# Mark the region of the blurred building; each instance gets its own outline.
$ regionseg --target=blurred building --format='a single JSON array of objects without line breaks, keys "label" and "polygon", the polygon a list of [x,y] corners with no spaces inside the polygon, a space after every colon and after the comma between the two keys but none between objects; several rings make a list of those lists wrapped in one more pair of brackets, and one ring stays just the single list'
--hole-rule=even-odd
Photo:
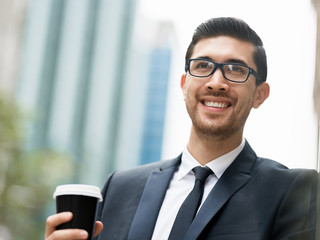
[{"label": "blurred building", "polygon": [[318,118],[318,145],[317,143],[318,148],[317,159],[318,157],[318,162],[317,166],[319,171],[320,167],[320,1],[318,0],[312,0],[314,6],[317,13],[317,34],[316,45],[317,43],[316,50],[316,62],[315,71],[314,92],[314,96],[313,94],[315,110],[317,114]]},{"label": "blurred building", "polygon": [[[21,69],[19,78],[17,95],[20,102],[33,116],[26,147],[30,150],[39,149],[52,149],[70,154],[76,161],[77,182],[91,183],[101,185],[108,174],[115,169],[128,168],[143,163],[159,160],[161,155],[164,121],[166,106],[167,88],[169,77],[171,53],[169,37],[173,30],[170,24],[142,22],[136,18],[136,1],[130,0],[109,1],[105,0],[35,0],[30,3],[28,12]],[[141,41],[147,32],[151,37]],[[134,31],[135,27],[143,30]]]},{"label": "blurred building", "polygon": [[0,93],[7,96],[12,97],[16,90],[17,79],[20,65],[20,60],[22,49],[23,37],[27,6],[28,8],[28,0],[19,0],[5,1],[0,1],[0,53]]},{"label": "blurred building", "polygon": [[152,35],[156,38],[151,41],[149,57],[147,83],[146,100],[144,112],[144,120],[143,131],[139,161],[142,164],[153,162],[160,160],[162,151],[162,146],[164,130],[165,119],[167,100],[168,89],[172,52],[172,46],[170,40],[174,34],[173,33],[173,28],[170,22],[153,23],[154,34]]},{"label": "blurred building", "polygon": [[161,158],[164,124],[166,109],[166,102],[168,87],[171,58],[171,49],[164,46],[165,47],[158,47],[152,50],[150,57],[150,65],[148,79],[147,97],[145,106],[144,123],[143,134],[142,138],[140,162],[143,164],[157,161]]}]

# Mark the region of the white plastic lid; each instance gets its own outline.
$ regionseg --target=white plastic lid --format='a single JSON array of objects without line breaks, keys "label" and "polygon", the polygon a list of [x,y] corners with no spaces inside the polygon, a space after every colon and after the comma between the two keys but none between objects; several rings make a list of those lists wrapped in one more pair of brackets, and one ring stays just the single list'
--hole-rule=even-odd
[{"label": "white plastic lid", "polygon": [[103,200],[100,192],[100,188],[96,186],[91,185],[77,184],[67,184],[63,185],[57,186],[55,191],[53,195],[53,197],[55,200],[57,196],[66,195],[80,195],[93,197],[98,198],[100,202]]}]

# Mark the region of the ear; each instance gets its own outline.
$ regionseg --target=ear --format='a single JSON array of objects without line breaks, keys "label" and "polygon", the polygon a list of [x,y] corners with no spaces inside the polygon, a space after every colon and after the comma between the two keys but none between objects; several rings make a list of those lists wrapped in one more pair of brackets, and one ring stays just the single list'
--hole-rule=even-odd
[{"label": "ear", "polygon": [[258,108],[269,96],[270,91],[270,87],[268,83],[264,82],[262,83],[256,87],[254,99],[253,106],[254,108]]},{"label": "ear", "polygon": [[185,97],[186,82],[186,74],[183,74],[181,77],[180,85],[184,96]]}]

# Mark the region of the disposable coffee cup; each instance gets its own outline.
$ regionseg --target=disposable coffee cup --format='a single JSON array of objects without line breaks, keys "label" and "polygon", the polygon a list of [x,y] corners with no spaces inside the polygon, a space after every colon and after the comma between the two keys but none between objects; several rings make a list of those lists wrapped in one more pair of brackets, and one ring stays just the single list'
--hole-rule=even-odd
[{"label": "disposable coffee cup", "polygon": [[102,199],[99,187],[94,186],[90,185],[76,184],[69,184],[57,186],[53,196],[56,201],[56,209],[57,213],[69,211],[73,213],[73,217],[71,221],[58,226],[57,229],[68,229],[72,228],[83,229],[87,231],[89,235],[88,239],[90,240],[93,239],[93,235],[96,218],[97,207],[99,200],[101,203]]}]

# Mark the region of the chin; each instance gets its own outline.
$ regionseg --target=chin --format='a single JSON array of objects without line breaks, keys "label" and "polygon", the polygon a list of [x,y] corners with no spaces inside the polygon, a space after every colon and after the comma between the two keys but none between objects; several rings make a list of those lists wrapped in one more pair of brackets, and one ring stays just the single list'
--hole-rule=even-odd
[{"label": "chin", "polygon": [[203,126],[196,125],[198,126],[194,126],[196,132],[201,135],[207,137],[211,137],[217,139],[224,139],[231,136],[233,133],[233,131],[230,131],[230,128],[225,126],[215,126],[209,125],[211,126],[205,125],[207,126],[201,125]]}]

